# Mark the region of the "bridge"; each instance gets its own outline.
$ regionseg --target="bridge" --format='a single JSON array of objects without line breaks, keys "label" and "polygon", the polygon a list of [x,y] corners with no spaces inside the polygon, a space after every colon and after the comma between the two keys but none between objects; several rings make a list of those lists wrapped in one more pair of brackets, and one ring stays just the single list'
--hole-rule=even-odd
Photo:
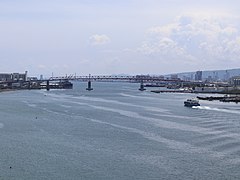
[{"label": "bridge", "polygon": [[144,91],[145,90],[144,85],[144,83],[176,83],[181,83],[186,82],[179,79],[166,79],[162,76],[153,76],[145,75],[127,76],[113,76],[97,75],[93,75],[89,74],[88,76],[75,76],[77,75],[62,76],[52,77],[47,80],[49,85],[49,81],[87,81],[88,83],[86,90],[92,91],[93,89],[91,85],[92,81],[109,82],[129,82],[140,83],[140,87],[139,89],[140,91]]},{"label": "bridge", "polygon": [[88,76],[76,76],[72,75],[68,76],[63,76],[51,77],[47,80],[54,81],[64,80],[75,81],[73,80],[80,81],[90,81],[88,80],[95,81],[119,81],[136,82],[174,82],[186,82],[178,78],[176,79],[165,79],[164,77],[160,76],[137,75],[135,76],[113,76],[97,75],[93,75],[89,74]]}]

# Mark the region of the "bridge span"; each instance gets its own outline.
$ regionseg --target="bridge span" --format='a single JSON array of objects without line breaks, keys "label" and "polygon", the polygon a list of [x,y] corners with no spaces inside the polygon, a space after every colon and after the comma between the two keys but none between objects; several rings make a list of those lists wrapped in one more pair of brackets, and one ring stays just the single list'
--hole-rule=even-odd
[{"label": "bridge span", "polygon": [[47,80],[50,81],[87,81],[88,83],[86,90],[92,91],[93,89],[91,85],[92,81],[107,82],[125,82],[140,83],[140,87],[139,89],[140,91],[144,91],[145,90],[144,85],[144,83],[173,83],[177,84],[185,82],[179,79],[165,79],[164,77],[160,76],[139,75],[133,76],[117,76],[93,75],[89,74],[88,76],[72,76],[74,75],[66,76],[62,76],[52,77]]},{"label": "bridge span", "polygon": [[142,75],[132,76],[114,76],[96,75],[89,75],[87,76],[64,76],[50,77],[49,80],[52,81],[64,80],[75,81],[90,81],[88,80],[95,81],[119,81],[136,82],[185,82],[179,79],[166,79],[161,76],[146,76]]}]

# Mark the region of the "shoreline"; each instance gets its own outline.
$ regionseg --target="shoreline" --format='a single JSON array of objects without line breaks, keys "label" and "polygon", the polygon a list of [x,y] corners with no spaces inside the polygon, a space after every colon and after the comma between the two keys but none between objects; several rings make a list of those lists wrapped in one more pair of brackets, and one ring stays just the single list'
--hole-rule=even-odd
[{"label": "shoreline", "polygon": [[152,90],[149,92],[156,93],[182,93],[197,94],[220,94],[225,95],[223,94],[228,95],[240,95],[240,94],[239,90],[238,92],[198,92],[190,91],[174,90]]},{"label": "shoreline", "polygon": [[0,93],[5,92],[17,91],[15,90],[17,89],[0,89]]}]

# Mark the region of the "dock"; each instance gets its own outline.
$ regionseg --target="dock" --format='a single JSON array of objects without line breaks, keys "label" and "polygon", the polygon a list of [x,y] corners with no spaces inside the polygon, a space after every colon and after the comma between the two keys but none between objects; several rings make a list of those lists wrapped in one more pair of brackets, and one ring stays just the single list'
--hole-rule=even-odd
[{"label": "dock", "polygon": [[240,102],[240,96],[230,96],[224,95],[226,96],[220,96],[222,97],[216,96],[217,97],[212,96],[206,97],[201,97],[197,96],[197,97],[199,100],[203,100],[212,101],[217,100],[221,102],[233,102],[237,103]]},{"label": "dock", "polygon": [[191,91],[181,90],[151,90],[151,92],[156,93],[193,93]]}]

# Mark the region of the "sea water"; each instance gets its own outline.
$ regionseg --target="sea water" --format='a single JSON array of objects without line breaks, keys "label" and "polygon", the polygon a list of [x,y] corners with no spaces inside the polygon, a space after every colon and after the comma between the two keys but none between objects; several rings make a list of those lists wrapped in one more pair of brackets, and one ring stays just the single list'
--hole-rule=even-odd
[{"label": "sea water", "polygon": [[138,179],[142,180],[177,179],[191,180],[196,179],[240,179],[240,105],[232,103],[223,103],[216,101],[200,101],[201,106],[191,108],[182,106],[185,99],[198,96],[194,94],[166,93],[155,94],[149,91],[138,92],[139,84],[123,83],[99,83],[93,82],[94,90],[90,92],[86,91],[87,83],[74,83],[73,90],[27,90],[0,93],[0,179],[35,179],[52,179],[65,180],[69,179],[106,180],[131,180]]}]

